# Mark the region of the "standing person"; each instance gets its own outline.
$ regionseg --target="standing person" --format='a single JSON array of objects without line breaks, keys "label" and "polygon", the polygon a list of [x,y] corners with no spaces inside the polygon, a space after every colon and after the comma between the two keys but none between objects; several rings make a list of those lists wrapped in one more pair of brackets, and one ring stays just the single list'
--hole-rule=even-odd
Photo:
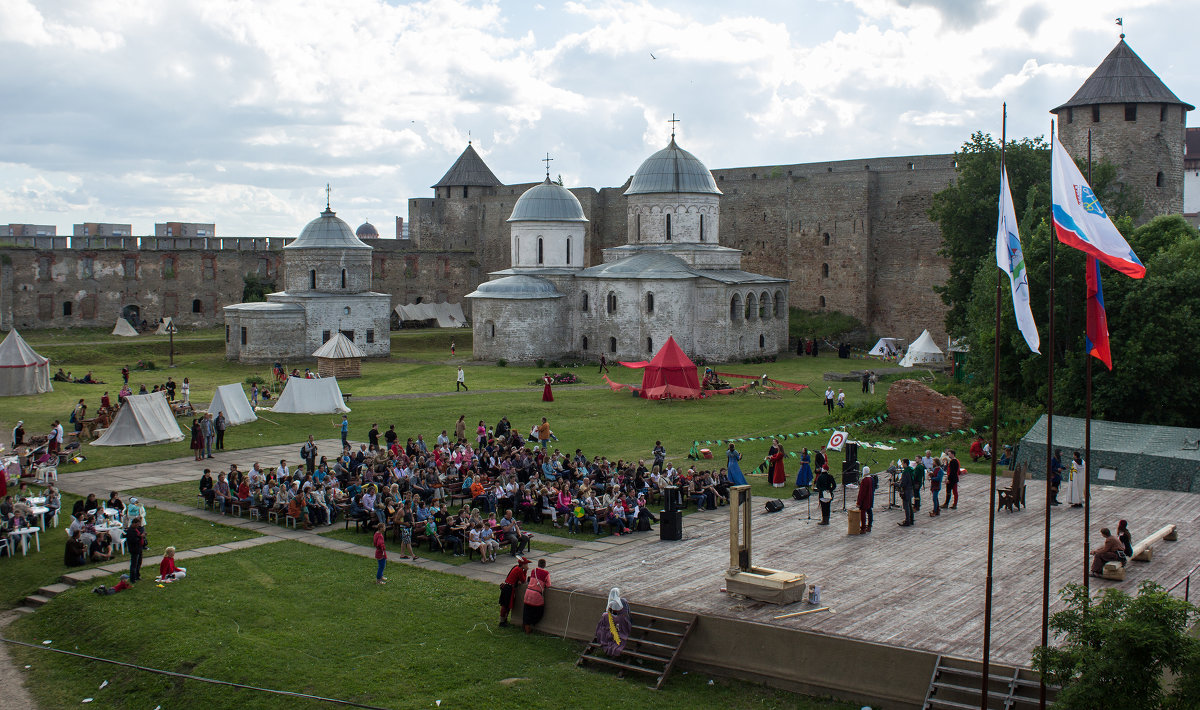
[{"label": "standing person", "polygon": [[20,447],[24,444],[25,431],[23,425],[24,424],[23,420],[19,420],[14,428],[12,432],[12,445],[14,450]]},{"label": "standing person", "polygon": [[315,471],[315,461],[318,451],[318,447],[315,443],[312,435],[309,435],[306,443],[302,446],[301,453],[302,458],[305,460],[307,472],[312,475]]},{"label": "standing person", "polygon": [[740,468],[740,461],[742,458],[742,454],[736,450],[734,443],[730,443],[728,448],[727,457],[727,473],[729,480],[732,485],[747,485],[747,482]]},{"label": "standing person", "polygon": [[87,408],[84,399],[81,398],[74,409],[70,420],[74,425],[77,436],[83,429],[83,421],[86,417]]},{"label": "standing person", "polygon": [[340,427],[341,439],[343,450],[349,447],[348,437],[349,427],[348,417],[344,414]]},{"label": "standing person", "polygon": [[1070,477],[1068,489],[1068,502],[1072,508],[1079,508],[1083,507],[1085,495],[1084,487],[1085,483],[1085,467],[1084,462],[1079,451],[1075,451],[1072,460],[1069,465],[1069,473]]},{"label": "standing person", "polygon": [[652,451],[653,459],[651,470],[658,469],[660,473],[664,470],[665,452],[665,448],[660,440],[656,440],[655,446]]},{"label": "standing person", "polygon": [[523,555],[517,555],[516,562],[500,586],[499,604],[500,608],[500,628],[509,626],[508,619],[515,602],[517,589],[527,581],[527,570],[530,560]]},{"label": "standing person", "polygon": [[183,380],[181,387],[181,398],[184,403],[190,403],[190,385],[189,378],[185,377]]},{"label": "standing person", "polygon": [[1091,568],[1091,575],[1097,577],[1102,577],[1103,570],[1105,563],[1120,560],[1120,555],[1122,548],[1120,541],[1112,535],[1108,528],[1102,528],[1100,532],[1103,537],[1103,544],[1090,552],[1093,557]]},{"label": "standing person", "polygon": [[944,475],[944,471],[940,464],[935,464],[934,468],[929,471],[928,475],[930,487],[930,491],[934,506],[933,510],[929,513],[930,517],[936,517],[940,515],[939,496]]},{"label": "standing person", "polygon": [[259,398],[259,388],[257,383],[252,385],[250,401],[252,407],[257,407]]},{"label": "standing person", "polygon": [[[958,501],[958,486],[961,468],[954,450],[948,450],[950,459],[946,466],[945,488],[946,492],[945,502],[941,505],[944,508],[956,509]],[[951,504],[951,496],[953,496],[953,504]]]},{"label": "standing person", "polygon": [[817,491],[822,518],[818,525],[829,525],[833,494],[837,485],[835,479],[827,470],[823,470],[817,476],[815,486]]},{"label": "standing person", "polygon": [[215,446],[217,450],[224,450],[224,437],[228,422],[223,411],[220,411],[214,423],[214,427],[216,435],[216,439]]},{"label": "standing person", "polygon": [[867,394],[869,390],[870,371],[868,370],[862,373],[861,378],[861,382],[862,394]]},{"label": "standing person", "polygon": [[190,434],[190,448],[193,452],[194,460],[201,461],[203,448],[202,434],[198,419],[193,419]]},{"label": "standing person", "polygon": [[542,380],[544,385],[542,400],[544,402],[553,402],[554,400],[552,390],[553,379],[548,373],[544,373]]},{"label": "standing person", "polygon": [[455,431],[456,443],[465,439],[466,424],[465,423],[465,414],[460,416],[455,425]]},{"label": "standing person", "polygon": [[781,487],[785,484],[786,478],[786,471],[783,463],[784,453],[784,449],[779,443],[777,439],[773,439],[767,457],[770,463],[769,476],[769,481],[772,487]]},{"label": "standing person", "polygon": [[450,358],[454,358],[456,353],[456,349],[454,340],[451,340],[450,345]]},{"label": "standing person", "polygon": [[606,356],[602,353],[600,357],[600,368],[598,374],[603,373],[609,372]]},{"label": "standing person", "polygon": [[127,366],[123,366],[121,371],[121,375],[123,380],[123,384],[128,384],[129,378],[129,369]]},{"label": "standing person", "polygon": [[460,389],[469,391],[469,387],[465,384],[465,374],[463,369],[460,365],[457,370],[456,385],[456,392],[460,391]]},{"label": "standing person", "polygon": [[875,393],[875,388],[878,381],[878,375],[872,370],[869,377],[869,393],[873,396]]},{"label": "standing person", "polygon": [[130,582],[135,583],[140,580],[140,572],[144,550],[148,544],[148,539],[140,517],[134,517],[131,522],[130,528],[126,531],[127,545],[130,556]]},{"label": "standing person", "polygon": [[813,480],[813,471],[811,467],[811,458],[808,449],[804,447],[800,456],[800,467],[797,474],[796,483],[796,487],[807,487],[811,485]]},{"label": "standing person", "polygon": [[1058,494],[1061,488],[1064,468],[1061,463],[1062,453],[1060,449],[1056,449],[1050,463],[1051,483],[1051,487],[1052,499],[1049,505],[1056,506],[1061,504],[1058,498]]},{"label": "standing person", "polygon": [[539,443],[544,452],[548,447],[551,435],[551,430],[546,417],[543,417],[540,424],[537,427],[537,431]]},{"label": "standing person", "polygon": [[55,420],[48,435],[47,446],[47,451],[50,455],[54,455],[58,453],[61,447],[61,441],[60,434],[61,426],[59,420]]},{"label": "standing person", "polygon": [[538,624],[544,615],[545,605],[544,591],[551,586],[550,575],[546,567],[546,560],[543,558],[538,560],[538,567],[530,574],[524,597],[523,626],[526,634],[531,633],[532,627]]},{"label": "standing person", "polygon": [[373,423],[368,433],[368,449],[371,451],[377,451],[379,448],[379,439],[380,433],[377,427],[377,423]]},{"label": "standing person", "polygon": [[827,410],[827,413],[832,414],[834,410],[834,391],[832,387],[828,386],[825,392],[824,399],[824,404]]},{"label": "standing person", "polygon": [[386,543],[384,535],[384,531],[386,526],[384,523],[377,523],[376,530],[373,540],[375,551],[375,558],[377,561],[377,568],[376,583],[382,585],[386,583],[387,579],[384,575],[384,572],[387,560]]},{"label": "standing person", "polygon": [[914,471],[908,459],[902,459],[903,467],[900,476],[902,505],[905,517],[904,521],[897,524],[902,527],[913,526],[915,523],[914,519],[913,500],[915,488],[914,475]]},{"label": "standing person", "polygon": [[215,428],[211,414],[206,414],[201,418],[200,423],[203,438],[204,458],[213,458],[212,451],[215,438]]},{"label": "standing person", "polygon": [[818,339],[814,338],[811,343],[811,357],[818,357],[819,353],[819,344]]},{"label": "standing person", "polygon": [[844,390],[839,388],[836,401],[836,406],[839,408],[845,408],[845,394]]},{"label": "standing person", "polygon": [[863,532],[870,532],[873,525],[873,509],[876,486],[876,478],[871,474],[869,466],[863,466],[859,486],[856,502],[857,506],[861,512],[861,524]]}]

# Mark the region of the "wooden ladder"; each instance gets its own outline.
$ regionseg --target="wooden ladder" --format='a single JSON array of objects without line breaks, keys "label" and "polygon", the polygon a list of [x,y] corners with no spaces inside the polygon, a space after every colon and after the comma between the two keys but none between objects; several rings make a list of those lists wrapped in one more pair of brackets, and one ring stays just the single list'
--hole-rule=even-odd
[{"label": "wooden ladder", "polygon": [[618,669],[618,677],[624,677],[626,673],[639,673],[658,677],[654,689],[661,689],[674,665],[684,642],[699,619],[694,615],[683,619],[636,611],[631,605],[632,628],[623,653],[618,658],[610,658],[602,649],[595,636],[582,651],[576,663],[577,667],[589,663]]},{"label": "wooden ladder", "polygon": [[[939,655],[923,706],[923,710],[978,710],[980,703],[982,664],[975,661]],[[989,668],[988,707],[994,710],[1033,710],[1039,706],[1040,685],[1039,676],[1027,668],[1009,666],[992,663]],[[1047,686],[1047,704],[1053,703],[1057,695],[1057,687]]]}]

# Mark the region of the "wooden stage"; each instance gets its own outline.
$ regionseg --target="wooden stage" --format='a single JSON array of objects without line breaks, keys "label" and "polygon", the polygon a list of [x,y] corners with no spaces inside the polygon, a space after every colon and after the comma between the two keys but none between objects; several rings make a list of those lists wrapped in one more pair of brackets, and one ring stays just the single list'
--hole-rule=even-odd
[{"label": "wooden stage", "polygon": [[[838,488],[830,526],[819,526],[819,505],[812,501],[813,522],[806,521],[806,502],[787,500],[785,510],[770,515],[764,511],[765,499],[755,498],[752,517],[753,564],[808,575],[808,582],[822,586],[822,602],[835,610],[776,621],[774,615],[810,608],[802,602],[783,607],[732,597],[721,591],[729,557],[728,508],[685,516],[683,541],[662,541],[645,533],[635,536],[635,542],[552,566],[554,587],[605,594],[616,585],[629,600],[690,612],[777,625],[978,660],[982,653],[984,586],[986,563],[988,477],[970,474],[961,481],[959,507],[932,519],[929,492],[925,489],[915,528],[897,527],[904,515],[899,508],[887,510],[889,496],[882,490],[876,494],[874,533],[849,537]],[[1032,649],[1040,643],[1042,573],[1045,481],[1028,482],[1028,509],[1013,513],[1000,510],[996,516],[992,641],[993,661],[1028,667]],[[1134,593],[1140,580],[1152,579],[1170,588],[1200,560],[1200,494],[1092,486],[1092,546],[1100,545],[1099,528],[1106,526],[1115,531],[1118,519],[1128,519],[1135,543],[1170,522],[1178,525],[1179,540],[1157,544],[1152,563],[1131,562],[1124,582],[1091,578],[1092,590],[1113,586]],[[1063,504],[1052,511],[1051,570],[1051,613],[1062,608],[1056,592],[1067,583],[1083,581],[1083,511]]]}]

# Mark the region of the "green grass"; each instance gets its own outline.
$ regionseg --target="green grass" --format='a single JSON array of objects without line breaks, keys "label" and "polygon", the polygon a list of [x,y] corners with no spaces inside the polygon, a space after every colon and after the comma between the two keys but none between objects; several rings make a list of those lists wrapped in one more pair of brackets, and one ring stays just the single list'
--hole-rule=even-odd
[{"label": "green grass", "polygon": [[[65,530],[69,522],[69,512],[79,496],[63,493],[59,527],[46,529],[40,534],[42,551],[37,553],[31,545],[29,556],[0,557],[0,610],[21,605],[24,598],[43,586],[58,582],[62,573],[120,562],[128,562],[128,555],[115,555],[111,561],[92,564],[81,567],[68,567],[62,562],[66,539]],[[147,515],[148,523],[147,530],[150,546],[146,556],[159,555],[167,545],[174,545],[179,551],[258,537],[259,533],[211,523],[188,516],[150,508]],[[98,495],[106,492],[97,491]]]},{"label": "green grass", "polygon": [[[34,645],[52,639],[52,646],[162,669],[283,690],[316,694],[386,707],[441,707],[538,708],[591,707],[742,708],[852,708],[849,704],[817,701],[736,681],[718,679],[709,687],[705,674],[674,674],[663,691],[648,690],[644,681],[573,668],[580,644],[545,635],[526,636],[515,629],[496,629],[496,586],[411,567],[391,566],[388,586],[373,585],[374,561],[291,542],[283,542],[187,562],[189,578],[161,589],[147,583],[103,599],[81,588],[69,591],[35,614],[15,621],[8,634]],[[10,648],[19,667],[29,664],[27,684],[41,708],[77,706],[83,698],[95,698],[92,707],[312,708],[325,705],[162,676],[17,646]],[[525,679],[509,685],[499,683],[510,676]]]}]

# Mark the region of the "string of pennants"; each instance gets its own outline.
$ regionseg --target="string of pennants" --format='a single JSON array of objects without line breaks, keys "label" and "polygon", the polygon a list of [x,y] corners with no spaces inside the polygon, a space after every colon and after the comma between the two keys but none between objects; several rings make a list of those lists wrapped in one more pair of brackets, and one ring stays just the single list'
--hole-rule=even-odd
[{"label": "string of pennants", "polygon": [[784,434],[738,437],[705,441],[695,440],[692,445],[697,446],[701,444],[721,446],[730,443],[740,443],[750,441],[768,441],[774,439],[784,440],[818,435],[824,433],[831,433],[838,429],[882,423],[887,418],[888,414],[884,414],[857,422],[844,424],[836,428],[832,427],[809,431]]}]

